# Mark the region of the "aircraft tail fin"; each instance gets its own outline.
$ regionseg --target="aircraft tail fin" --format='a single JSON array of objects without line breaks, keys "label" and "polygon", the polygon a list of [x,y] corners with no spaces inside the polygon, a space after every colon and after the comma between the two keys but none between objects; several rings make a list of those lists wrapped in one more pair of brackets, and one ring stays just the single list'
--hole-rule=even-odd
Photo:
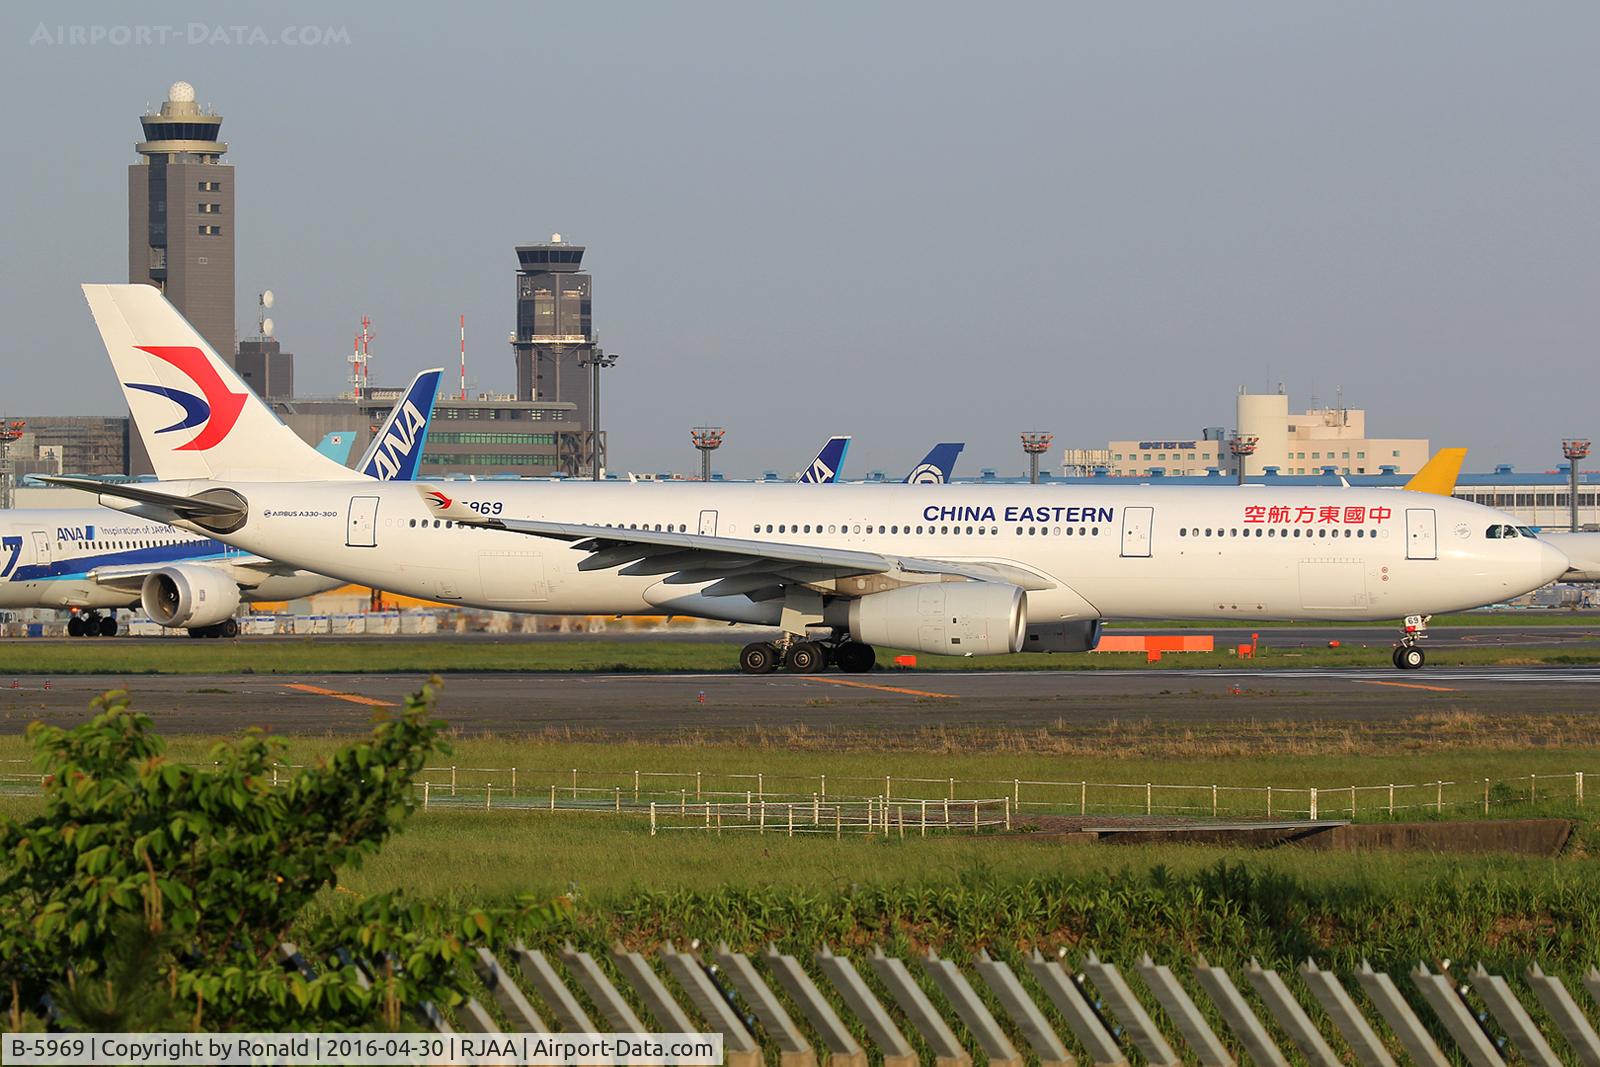
[{"label": "aircraft tail fin", "polygon": [[346,464],[353,447],[355,436],[354,431],[345,430],[327,432],[316,447],[318,452],[339,463]]},{"label": "aircraft tail fin", "polygon": [[831,483],[838,480],[851,439],[851,436],[834,436],[829,439],[799,479],[803,483]]},{"label": "aircraft tail fin", "polygon": [[1405,490],[1445,496],[1452,496],[1467,453],[1467,448],[1444,448],[1436,452],[1428,461],[1404,486]]},{"label": "aircraft tail fin", "polygon": [[378,429],[356,468],[362,473],[380,480],[410,481],[415,479],[420,466],[443,370],[436,368],[419,373],[401,399],[390,412],[382,426]]},{"label": "aircraft tail fin", "polygon": [[935,445],[923,459],[903,480],[908,484],[941,484],[951,481],[956,460],[965,447],[964,443],[941,443]]},{"label": "aircraft tail fin", "polygon": [[164,480],[225,479],[272,481],[360,479],[359,475],[317,451],[288,428],[157,289],[147,285],[83,285],[83,290],[125,396],[134,424],[158,477]]}]

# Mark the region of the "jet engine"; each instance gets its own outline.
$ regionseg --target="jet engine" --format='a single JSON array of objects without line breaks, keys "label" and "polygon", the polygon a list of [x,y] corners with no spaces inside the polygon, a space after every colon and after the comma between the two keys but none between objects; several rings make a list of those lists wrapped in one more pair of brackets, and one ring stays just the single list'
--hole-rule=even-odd
[{"label": "jet engine", "polygon": [[1101,634],[1103,623],[1101,619],[1093,619],[1042,624],[1027,627],[1025,637],[1024,652],[1067,652],[1078,653],[1092,651],[1097,647]]},{"label": "jet engine", "polygon": [[872,594],[849,603],[848,626],[852,639],[869,644],[947,655],[995,655],[1022,651],[1026,626],[1026,599],[1023,590],[1010,584],[983,582],[938,583],[909,586]]},{"label": "jet engine", "polygon": [[232,617],[240,604],[239,586],[233,579],[216,568],[178,565],[160,568],[145,577],[141,590],[141,603],[146,614],[161,626],[194,628],[218,624]]}]

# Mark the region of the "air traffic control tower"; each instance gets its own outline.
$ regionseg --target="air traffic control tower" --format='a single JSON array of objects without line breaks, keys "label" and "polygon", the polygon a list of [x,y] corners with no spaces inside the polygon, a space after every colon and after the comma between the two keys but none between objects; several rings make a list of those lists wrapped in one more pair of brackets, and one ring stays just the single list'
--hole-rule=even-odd
[{"label": "air traffic control tower", "polygon": [[221,161],[228,146],[219,140],[222,117],[197,105],[194,89],[188,82],[175,82],[157,113],[141,116],[145,139],[135,146],[140,159],[129,167],[129,282],[156,285],[231,366],[235,357],[234,167]]},{"label": "air traffic control tower", "polygon": [[587,470],[597,447],[604,462],[604,438],[597,440],[592,423],[591,386],[593,375],[589,361],[594,357],[596,342],[591,309],[592,277],[581,268],[585,247],[564,242],[557,233],[546,243],[517,246],[516,329],[511,339],[516,367],[518,400],[575,403],[579,432],[559,435],[557,460],[562,470],[575,475]]}]

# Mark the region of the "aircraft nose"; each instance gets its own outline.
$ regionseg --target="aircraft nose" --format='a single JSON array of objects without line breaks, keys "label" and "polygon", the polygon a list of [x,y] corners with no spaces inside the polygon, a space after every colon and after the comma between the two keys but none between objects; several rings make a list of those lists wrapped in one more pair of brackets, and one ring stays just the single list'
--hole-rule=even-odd
[{"label": "aircraft nose", "polygon": [[1566,554],[1547,542],[1539,541],[1540,554],[1538,560],[1539,573],[1542,579],[1541,584],[1548,584],[1559,579],[1572,565]]}]

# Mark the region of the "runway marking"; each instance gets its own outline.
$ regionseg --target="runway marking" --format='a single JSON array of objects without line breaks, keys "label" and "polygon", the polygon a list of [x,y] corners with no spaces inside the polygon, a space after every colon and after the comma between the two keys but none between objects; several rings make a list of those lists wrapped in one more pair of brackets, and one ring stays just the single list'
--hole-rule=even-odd
[{"label": "runway marking", "polygon": [[1438,692],[1456,692],[1458,689],[1423,684],[1376,680],[1360,679],[1353,679],[1359,684],[1367,684],[1397,687]]},{"label": "runway marking", "polygon": [[913,689],[866,683],[835,678],[819,677],[813,677],[805,680],[881,691],[905,695],[949,699],[959,699],[958,695],[925,691]]},{"label": "runway marking", "polygon": [[313,685],[300,683],[288,683],[287,688],[332,698],[366,706],[377,707],[396,707],[393,703],[357,694],[345,693]]}]

